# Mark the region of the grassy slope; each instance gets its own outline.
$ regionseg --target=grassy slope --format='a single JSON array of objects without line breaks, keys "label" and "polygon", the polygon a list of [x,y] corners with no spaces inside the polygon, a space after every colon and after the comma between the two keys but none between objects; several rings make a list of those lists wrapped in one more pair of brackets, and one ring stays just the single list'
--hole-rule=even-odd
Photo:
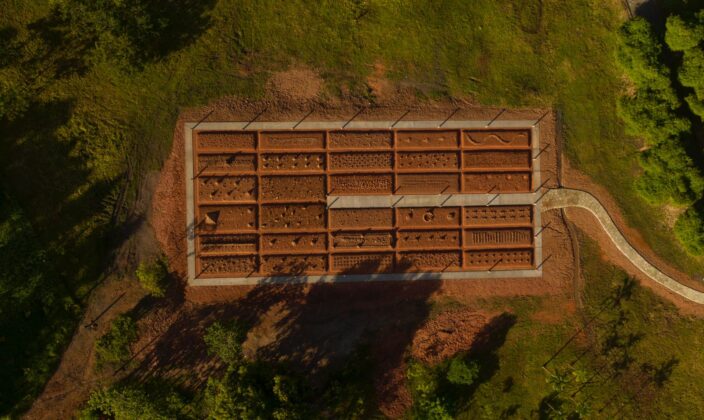
[{"label": "grassy slope", "polygon": [[[13,198],[45,242],[55,245],[57,257],[51,272],[67,279],[79,301],[94,283],[105,260],[103,229],[102,201],[120,185],[116,180],[129,161],[141,171],[158,168],[168,149],[175,119],[180,107],[196,105],[228,93],[259,98],[268,73],[299,61],[320,70],[331,86],[347,85],[355,93],[365,95],[364,78],[378,61],[386,65],[390,77],[417,87],[420,95],[429,97],[473,95],[482,104],[514,106],[555,106],[563,112],[568,151],[579,167],[606,185],[619,200],[631,222],[665,258],[691,272],[702,271],[702,261],[689,258],[674,243],[657,210],[647,206],[633,192],[630,175],[636,171],[634,143],[624,139],[621,126],[615,118],[614,105],[620,84],[613,60],[618,4],[608,8],[600,1],[565,2],[544,0],[542,11],[537,2],[475,1],[470,7],[462,1],[418,2],[412,7],[402,1],[372,2],[366,6],[351,2],[291,2],[222,0],[213,6],[209,27],[194,43],[140,70],[122,71],[108,63],[97,64],[86,73],[52,81],[38,97],[30,118],[1,131],[12,151],[3,154],[3,187]],[[48,2],[3,1],[0,23],[27,32],[26,25],[47,13]],[[21,391],[11,401],[37,391],[46,372]],[[17,376],[8,371],[3,383],[13,383]],[[48,317],[42,329],[49,330],[56,327]],[[38,350],[18,365],[23,367],[42,350]],[[52,209],[53,218],[46,218],[47,209]],[[58,360],[56,352],[45,359]],[[44,194],[32,193],[38,187]],[[39,176],[27,177],[34,170]]]},{"label": "grassy slope", "polygon": [[[632,360],[628,368],[612,378],[606,379],[617,370],[603,366],[605,359],[596,357],[603,347],[593,345],[586,356],[579,357],[587,348],[585,339],[574,340],[547,366],[550,371],[567,368],[569,362],[577,361],[574,366],[592,376],[602,369],[602,376],[576,394],[576,401],[589,401],[592,414],[601,417],[647,418],[651,416],[673,418],[700,418],[704,413],[704,397],[699,391],[704,375],[704,358],[699,350],[704,332],[704,320],[687,318],[680,315],[675,307],[641,286],[634,287],[631,297],[618,306],[603,306],[604,299],[614,295],[614,291],[628,277],[623,271],[603,261],[599,255],[598,244],[583,238],[582,245],[583,270],[587,287],[585,291],[585,316],[590,317],[599,313],[598,322],[593,324],[598,343],[603,343],[611,330],[608,323],[618,318],[620,310],[625,313],[626,319],[616,330],[623,336],[634,334],[640,338],[626,350]],[[570,316],[561,324],[546,323],[535,316],[543,305],[554,305],[553,299],[509,299],[486,301],[486,307],[501,310],[508,308],[517,316],[517,322],[508,332],[504,345],[498,349],[499,366],[492,376],[477,388],[460,418],[497,418],[503,414],[512,412],[519,418],[534,417],[540,409],[541,400],[551,393],[546,374],[541,367],[567,342],[581,324],[581,317]],[[645,365],[659,366],[670,360],[676,361],[671,373],[661,387],[650,385],[642,388],[640,373]],[[570,394],[576,389],[573,385],[566,394]]]}]

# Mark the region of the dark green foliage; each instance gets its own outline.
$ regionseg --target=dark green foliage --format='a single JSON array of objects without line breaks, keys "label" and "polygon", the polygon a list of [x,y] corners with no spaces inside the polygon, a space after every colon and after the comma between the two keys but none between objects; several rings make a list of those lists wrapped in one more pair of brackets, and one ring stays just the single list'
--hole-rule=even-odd
[{"label": "dark green foliage", "polygon": [[216,355],[223,361],[228,364],[233,365],[242,362],[242,343],[246,336],[246,328],[237,321],[226,324],[218,322],[213,323],[206,331],[204,338],[209,354]]},{"label": "dark green foliage", "polygon": [[670,202],[680,205],[690,204],[700,198],[704,189],[704,179],[692,160],[683,149],[674,142],[669,143],[662,143],[642,153],[640,161],[644,171],[643,176],[637,180],[636,186],[645,198],[654,203]]},{"label": "dark green foliage", "polygon": [[676,236],[688,252],[694,255],[704,255],[704,204],[700,202],[689,208],[689,209],[677,219],[674,229]]},{"label": "dark green foliage", "polygon": [[472,385],[479,375],[479,366],[476,361],[466,361],[461,358],[453,358],[450,363],[446,376],[448,381],[456,385]]},{"label": "dark green foliage", "polygon": [[169,283],[169,275],[166,263],[161,257],[148,262],[144,261],[140,263],[136,271],[136,276],[143,288],[153,296],[158,297],[164,297]]},{"label": "dark green foliage", "polygon": [[619,61],[636,88],[635,94],[621,97],[618,110],[631,134],[643,137],[653,146],[641,155],[640,162],[645,174],[636,182],[636,188],[644,198],[654,204],[671,203],[682,205],[689,204],[698,199],[704,190],[704,179],[699,169],[688,155],[682,140],[691,137],[691,127],[688,121],[680,115],[681,102],[677,96],[669,78],[669,70],[662,63],[662,49],[659,41],[648,22],[641,18],[636,18],[625,23],[622,28],[620,46],[618,55]]},{"label": "dark green foliage", "polygon": [[172,388],[169,384],[158,381],[144,385],[131,383],[118,385],[93,392],[79,418],[83,420],[111,418],[117,420],[163,420],[179,418],[189,418],[186,403],[181,395]]},{"label": "dark green foliage", "polygon": [[667,18],[665,39],[668,45],[672,50],[682,52],[682,63],[677,72],[679,81],[685,86],[692,89],[693,93],[686,97],[690,110],[704,120],[704,8],[693,16],[685,18],[674,15]]},{"label": "dark green foliage", "polygon": [[97,366],[101,367],[107,364],[114,364],[127,362],[132,356],[130,347],[137,339],[137,329],[135,321],[129,315],[120,315],[114,319],[109,330],[101,337],[97,340],[95,345]]}]

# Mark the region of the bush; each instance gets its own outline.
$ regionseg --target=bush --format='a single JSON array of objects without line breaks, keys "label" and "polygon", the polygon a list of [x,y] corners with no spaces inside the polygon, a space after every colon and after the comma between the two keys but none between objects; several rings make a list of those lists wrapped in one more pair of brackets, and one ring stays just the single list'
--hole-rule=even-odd
[{"label": "bush", "polygon": [[451,360],[446,376],[448,381],[456,385],[472,385],[478,377],[479,373],[479,365],[474,361],[470,361],[468,362],[459,357],[456,357]]},{"label": "bush", "polygon": [[160,382],[152,385],[125,384],[95,391],[91,395],[84,410],[80,414],[80,419],[98,419],[109,418],[117,420],[130,420],[134,419],[157,420],[179,418],[183,418],[183,412],[186,405],[181,396],[168,385]]},{"label": "bush", "polygon": [[151,295],[157,297],[164,297],[168,285],[169,275],[166,262],[161,258],[148,262],[141,262],[136,271],[136,276],[143,288]]},{"label": "bush", "polygon": [[675,235],[689,253],[693,255],[704,255],[704,204],[700,202],[696,205],[691,207],[677,219],[674,228]]},{"label": "bush", "polygon": [[246,336],[246,328],[238,322],[232,322],[225,325],[215,321],[206,331],[204,338],[209,354],[216,355],[226,363],[231,365],[238,364],[242,359],[242,344]]},{"label": "bush", "polygon": [[109,331],[97,340],[95,346],[97,360],[97,364],[99,368],[108,363],[123,363],[129,360],[132,354],[130,348],[131,344],[137,340],[137,329],[135,321],[129,315],[119,315],[112,323]]},{"label": "bush", "polygon": [[684,51],[695,47],[704,40],[704,25],[688,22],[678,16],[669,16],[666,22],[666,29],[665,40],[670,49],[674,51]]},{"label": "bush", "polygon": [[677,205],[685,205],[690,204],[698,199],[704,191],[704,178],[699,170],[681,146],[674,143],[664,143],[646,151],[641,155],[640,162],[645,174],[636,182],[636,187],[643,197],[653,203],[661,203],[670,202]]},{"label": "bush", "polygon": [[678,78],[682,85],[693,89],[694,93],[687,96],[686,100],[691,111],[700,117],[704,119],[704,47],[702,43],[704,39],[704,10],[700,10],[696,15],[686,19],[678,16],[671,16],[667,19],[665,39],[669,47],[673,50],[682,52],[682,62],[678,71]]}]

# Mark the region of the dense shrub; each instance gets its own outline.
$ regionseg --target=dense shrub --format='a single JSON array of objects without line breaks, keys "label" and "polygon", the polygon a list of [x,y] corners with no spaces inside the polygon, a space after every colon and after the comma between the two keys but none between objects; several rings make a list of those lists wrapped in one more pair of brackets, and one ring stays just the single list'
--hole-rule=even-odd
[{"label": "dense shrub", "polygon": [[128,361],[131,356],[131,344],[135,342],[137,338],[137,329],[135,321],[129,315],[121,315],[114,319],[108,332],[97,340],[95,346],[98,367],[111,363],[122,363]]},{"label": "dense shrub", "polygon": [[700,202],[696,205],[691,207],[682,215],[678,218],[674,228],[675,234],[679,240],[688,252],[694,255],[704,255],[704,204]]},{"label": "dense shrub", "polygon": [[479,373],[479,365],[474,361],[466,361],[459,357],[451,359],[446,376],[448,381],[456,385],[472,385],[478,377]]},{"label": "dense shrub", "polygon": [[671,202],[678,205],[690,204],[698,199],[704,191],[704,178],[684,149],[675,142],[663,143],[643,152],[639,158],[645,173],[636,181],[636,187],[643,197],[653,203]]},{"label": "dense shrub", "polygon": [[216,355],[226,363],[231,365],[241,362],[242,358],[242,344],[246,335],[246,330],[243,325],[237,322],[232,322],[227,324],[223,324],[219,322],[215,322],[207,329],[204,338],[209,354]]},{"label": "dense shrub", "polygon": [[679,81],[686,87],[692,88],[693,93],[686,97],[690,110],[704,120],[704,10],[700,10],[696,15],[686,19],[678,16],[671,16],[667,19],[665,39],[671,50],[682,52],[682,63],[677,72]]},{"label": "dense shrub", "polygon": [[136,271],[136,276],[143,288],[153,296],[158,297],[162,297],[165,295],[168,285],[169,275],[166,263],[162,258],[159,258],[149,262],[141,262]]},{"label": "dense shrub", "polygon": [[137,384],[123,384],[104,389],[98,390],[92,393],[84,409],[80,414],[79,418],[83,420],[111,418],[117,420],[132,420],[136,419],[153,420],[161,420],[192,417],[183,409],[187,406],[182,397],[167,384],[159,382],[154,384],[149,384],[145,386]]}]

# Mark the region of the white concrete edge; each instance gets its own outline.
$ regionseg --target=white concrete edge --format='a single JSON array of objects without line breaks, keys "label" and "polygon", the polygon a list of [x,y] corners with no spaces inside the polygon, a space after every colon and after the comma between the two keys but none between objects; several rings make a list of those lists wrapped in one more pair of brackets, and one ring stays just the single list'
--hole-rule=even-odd
[{"label": "white concrete edge", "polygon": [[534,278],[542,276],[542,270],[502,270],[488,271],[469,271],[440,273],[435,272],[399,273],[386,273],[351,275],[292,276],[249,277],[231,278],[199,278],[190,283],[191,286],[210,286],[243,285],[282,284],[299,283],[303,284],[324,283],[361,283],[379,281],[411,281],[434,280],[477,280],[511,278]]},{"label": "white concrete edge", "polygon": [[189,123],[186,123],[184,128],[185,130],[185,159],[186,195],[186,226],[187,248],[187,280],[189,284],[192,284],[196,277],[195,258],[195,213],[194,190],[193,180],[194,176],[193,157],[193,144],[192,127],[189,127]]},{"label": "white concrete edge", "polygon": [[[480,279],[522,277],[541,277],[543,268],[530,270],[484,271],[474,271],[443,273],[430,272],[412,273],[397,273],[366,275],[285,276],[275,277],[225,278],[197,279],[195,272],[195,210],[193,181],[193,131],[196,129],[204,131],[211,130],[294,130],[301,131],[315,129],[434,129],[442,128],[455,129],[527,128],[532,130],[532,150],[537,142],[539,147],[538,127],[533,120],[486,120],[430,121],[360,121],[298,122],[185,122],[185,161],[187,212],[187,281],[190,286],[225,285],[248,285],[272,283],[297,283],[381,281],[411,280]],[[491,201],[491,205],[520,204],[528,204],[510,196],[530,195],[534,199],[535,193],[529,194],[501,194],[497,197],[493,194],[460,194],[454,196],[480,196],[481,205],[486,205]],[[441,205],[411,205],[413,199],[408,199],[408,205],[396,205],[400,207],[420,207],[424,206],[441,207]],[[534,161],[534,180],[540,179],[539,168],[536,179],[535,166],[540,159]],[[538,245],[536,240],[534,255],[537,263]],[[468,198],[451,198],[445,206],[454,200],[468,200]],[[536,208],[536,214],[540,213],[539,204]],[[455,206],[476,204],[454,204]],[[436,200],[443,196],[433,196]],[[328,196],[328,203],[333,200]]]},{"label": "white concrete edge", "polygon": [[327,207],[332,209],[355,208],[383,208],[430,207],[482,206],[517,205],[532,205],[541,194],[535,193],[502,193],[498,194],[440,194],[434,195],[430,194],[384,195],[351,195],[345,196],[327,195]]},{"label": "white concrete edge", "polygon": [[534,125],[537,120],[499,120],[495,121],[487,120],[451,120],[445,122],[441,120],[412,121],[309,121],[270,122],[185,122],[186,129],[197,129],[202,131],[215,130],[231,130],[246,131],[269,130],[294,130],[299,131],[329,129],[351,130],[356,129],[473,129],[512,128],[535,129]]}]

